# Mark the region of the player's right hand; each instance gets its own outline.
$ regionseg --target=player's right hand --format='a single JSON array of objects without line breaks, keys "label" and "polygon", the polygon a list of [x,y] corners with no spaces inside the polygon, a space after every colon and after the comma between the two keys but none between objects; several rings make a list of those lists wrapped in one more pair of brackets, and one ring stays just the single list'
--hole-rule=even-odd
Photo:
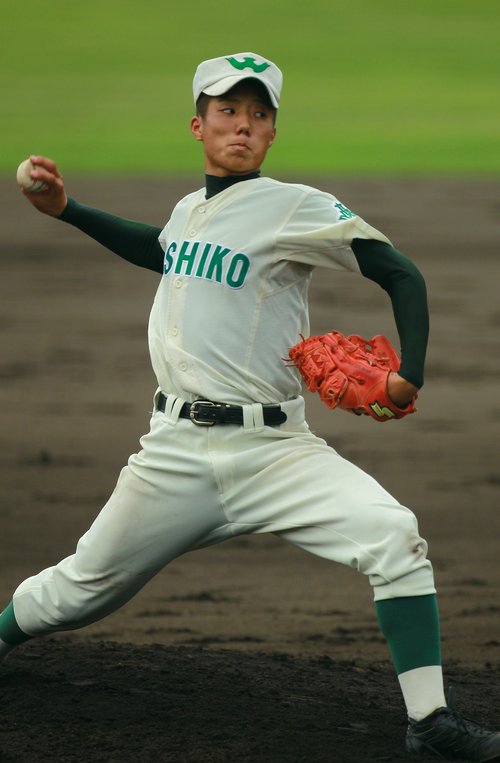
[{"label": "player's right hand", "polygon": [[24,189],[21,189],[26,198],[32,203],[34,207],[43,213],[52,216],[57,217],[62,213],[66,206],[68,201],[64,186],[63,178],[58,170],[55,162],[49,158],[37,155],[31,155],[30,158],[33,164],[36,165],[31,174],[33,179],[40,180],[45,184],[46,188],[37,192],[30,192]]}]

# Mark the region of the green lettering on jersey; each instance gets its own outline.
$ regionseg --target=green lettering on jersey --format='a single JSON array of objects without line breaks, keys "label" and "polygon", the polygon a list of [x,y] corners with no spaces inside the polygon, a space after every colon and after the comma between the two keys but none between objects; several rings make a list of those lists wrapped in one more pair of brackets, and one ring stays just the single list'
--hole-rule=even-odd
[{"label": "green lettering on jersey", "polygon": [[205,275],[205,278],[209,280],[215,279],[218,283],[222,283],[223,272],[222,269],[223,264],[222,259],[230,252],[230,248],[225,248],[221,245],[217,245],[211,259]]},{"label": "green lettering on jersey", "polygon": [[174,272],[181,275],[182,271],[183,263],[186,263],[185,275],[191,275],[193,268],[197,252],[199,246],[199,242],[194,242],[189,252],[190,241],[184,241],[178,254]]},{"label": "green lettering on jersey", "polygon": [[250,264],[249,258],[244,253],[237,253],[232,259],[226,275],[226,280],[229,286],[233,288],[240,288],[244,283]]},{"label": "green lettering on jersey", "polygon": [[252,69],[256,73],[261,73],[267,69],[271,65],[267,62],[263,62],[262,64],[257,64],[255,58],[247,56],[241,61],[234,57],[227,57],[226,59],[235,69],[242,70],[246,68]]},{"label": "green lettering on jersey", "polygon": [[164,276],[171,272],[177,275],[199,278],[221,284],[225,284],[232,289],[239,289],[245,285],[251,262],[249,257],[241,252],[232,253],[231,249],[220,244],[214,244],[208,241],[202,245],[200,241],[193,241],[187,238],[179,245],[176,241],[172,241],[166,250],[164,262]]},{"label": "green lettering on jersey", "polygon": [[173,255],[177,248],[177,244],[175,241],[170,244],[165,253],[164,264],[164,269],[163,271],[166,276],[172,267],[173,263]]},{"label": "green lettering on jersey", "polygon": [[208,255],[212,246],[212,243],[206,243],[203,249],[196,271],[195,276],[198,277],[202,277]]}]

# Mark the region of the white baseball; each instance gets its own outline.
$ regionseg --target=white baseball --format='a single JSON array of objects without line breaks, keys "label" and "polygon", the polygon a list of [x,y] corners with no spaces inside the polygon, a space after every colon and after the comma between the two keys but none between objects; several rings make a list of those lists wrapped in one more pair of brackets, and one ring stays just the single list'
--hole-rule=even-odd
[{"label": "white baseball", "polygon": [[40,180],[33,179],[30,174],[32,169],[36,166],[32,163],[29,157],[20,164],[17,170],[17,181],[20,186],[30,193],[35,193],[43,190],[47,187],[44,182]]}]

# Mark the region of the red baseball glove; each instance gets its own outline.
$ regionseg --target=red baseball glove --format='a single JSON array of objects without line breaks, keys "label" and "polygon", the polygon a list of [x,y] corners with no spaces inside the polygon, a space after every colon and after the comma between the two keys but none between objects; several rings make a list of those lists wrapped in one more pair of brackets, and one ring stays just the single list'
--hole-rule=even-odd
[{"label": "red baseball glove", "polygon": [[336,330],[327,334],[304,339],[290,349],[289,357],[299,370],[309,390],[319,393],[321,400],[330,408],[339,407],[351,413],[368,415],[380,422],[401,418],[416,411],[415,405],[416,395],[408,405],[402,408],[396,405],[390,398],[388,392],[388,379],[391,372],[399,370],[400,362],[398,355],[388,339],[382,335],[378,335],[367,341],[358,335],[345,336]]}]

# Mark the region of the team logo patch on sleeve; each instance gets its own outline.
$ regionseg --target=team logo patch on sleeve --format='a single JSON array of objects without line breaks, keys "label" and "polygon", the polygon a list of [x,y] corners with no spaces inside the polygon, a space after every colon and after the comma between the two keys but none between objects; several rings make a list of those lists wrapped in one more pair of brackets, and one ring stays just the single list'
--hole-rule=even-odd
[{"label": "team logo patch on sleeve", "polygon": [[352,211],[346,207],[340,202],[336,202],[331,205],[338,210],[339,214],[339,221],[349,219],[356,216],[356,213]]}]

